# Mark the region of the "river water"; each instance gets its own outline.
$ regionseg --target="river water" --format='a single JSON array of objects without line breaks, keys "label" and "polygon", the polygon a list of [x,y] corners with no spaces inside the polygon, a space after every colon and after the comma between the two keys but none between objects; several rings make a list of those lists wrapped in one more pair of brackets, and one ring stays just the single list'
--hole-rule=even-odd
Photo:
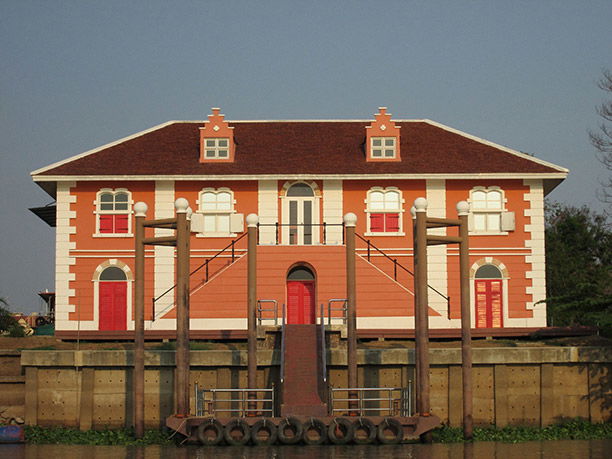
[{"label": "river water", "polygon": [[0,445],[0,459],[50,459],[54,458],[69,459],[161,459],[165,458],[266,459],[383,459],[405,458],[426,459],[488,458],[503,459],[559,459],[612,458],[612,440],[560,440],[517,443],[481,442],[470,444],[410,444],[389,446],[385,445],[351,446],[287,446],[253,447],[148,446],[144,447],[64,445]]}]

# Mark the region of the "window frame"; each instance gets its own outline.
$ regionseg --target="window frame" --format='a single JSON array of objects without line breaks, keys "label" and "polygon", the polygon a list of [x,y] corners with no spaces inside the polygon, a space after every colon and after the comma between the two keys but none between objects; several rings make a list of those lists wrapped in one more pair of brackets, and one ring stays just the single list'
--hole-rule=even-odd
[{"label": "window frame", "polygon": [[[95,207],[94,211],[95,219],[95,232],[92,237],[133,237],[132,228],[132,222],[133,206],[132,193],[126,188],[118,188],[114,189],[110,188],[101,188],[96,194],[96,199],[93,203]],[[126,232],[115,232],[115,221],[113,221],[113,232],[101,232],[101,216],[127,215],[127,228]],[[115,197],[119,194],[127,194],[127,209],[115,209],[117,202]],[[102,202],[102,196],[110,193],[113,197],[113,210],[102,209],[102,204],[107,204]]]},{"label": "window frame", "polygon": [[[205,216],[208,215],[215,215],[215,230],[218,230],[218,216],[228,216],[228,232],[222,232],[218,231],[210,232],[205,232],[197,233],[195,237],[234,237],[238,234],[232,232],[232,215],[236,214],[234,193],[230,188],[224,187],[218,188],[204,188],[199,192],[197,201],[198,207],[197,212]],[[217,195],[224,193],[229,194],[230,209],[226,210],[218,210],[220,209],[209,210],[203,209],[204,201],[203,196],[207,193],[211,193]],[[214,203],[218,203],[217,199]]]},{"label": "window frame", "polygon": [[[405,203],[402,192],[398,187],[392,186],[384,188],[376,186],[378,187],[373,187],[368,190],[364,202],[366,205],[365,213],[366,213],[367,228],[365,236],[404,236],[405,234],[403,227],[403,213],[405,212],[404,205]],[[398,218],[398,231],[372,231],[371,224],[371,214],[397,214]],[[398,207],[393,209],[373,209],[371,205],[372,201],[371,196],[374,193],[381,193],[385,195],[388,193],[398,193]],[[383,204],[385,201],[383,195]],[[386,216],[383,220],[386,222]]]},{"label": "window frame", "polygon": [[[507,200],[504,191],[498,186],[491,186],[487,187],[477,186],[471,189],[469,193],[468,203],[470,204],[470,218],[469,233],[476,235],[507,235],[508,232],[502,230],[502,214],[507,212],[506,206]],[[490,203],[486,195],[493,192],[499,193],[500,197],[499,202],[499,207],[495,208],[488,208],[487,204]],[[474,194],[478,192],[485,193],[485,206],[482,208],[476,208],[474,203],[481,200],[474,199]],[[490,229],[488,216],[494,215],[498,217],[498,229]],[[476,229],[476,215],[484,216],[485,225],[485,229]]]},{"label": "window frame", "polygon": [[[374,136],[370,138],[370,158],[376,160],[391,160],[397,158],[397,137],[393,136]],[[393,154],[390,156],[386,156],[386,150],[391,149]],[[374,150],[381,150],[381,156],[374,155]],[[375,141],[381,140],[381,146],[374,146]],[[386,145],[387,141],[392,141],[394,145],[390,146]]]},{"label": "window frame", "polygon": [[[202,148],[204,153],[203,160],[221,160],[225,161],[231,159],[231,139],[228,137],[205,137],[203,140],[203,144]],[[227,151],[225,156],[220,156],[218,152],[223,151]],[[220,146],[219,143],[221,141],[226,141],[226,146]],[[214,142],[214,146],[208,146],[207,144],[209,141]],[[209,151],[213,151],[213,156],[207,156]]]}]

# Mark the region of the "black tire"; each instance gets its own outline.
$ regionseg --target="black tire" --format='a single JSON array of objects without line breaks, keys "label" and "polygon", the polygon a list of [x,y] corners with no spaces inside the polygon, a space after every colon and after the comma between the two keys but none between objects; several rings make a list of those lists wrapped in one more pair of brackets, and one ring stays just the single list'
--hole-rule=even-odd
[{"label": "black tire", "polygon": [[377,428],[375,424],[368,418],[361,417],[354,421],[353,424],[354,435],[353,439],[354,443],[362,445],[369,444],[373,443],[377,436]]},{"label": "black tire", "polygon": [[377,432],[377,436],[379,441],[383,444],[399,444],[403,439],[404,435],[403,428],[400,422],[393,418],[386,418],[378,425]]},{"label": "black tire", "polygon": [[220,422],[215,419],[211,418],[210,419],[202,423],[197,427],[196,432],[196,436],[199,441],[202,445],[213,446],[219,444],[223,438],[223,427]]},{"label": "black tire", "polygon": [[229,445],[238,446],[246,445],[250,439],[250,428],[247,422],[243,420],[238,418],[234,418],[229,421],[225,426],[223,433],[224,439]]},{"label": "black tire", "polygon": [[[321,445],[326,443],[328,437],[327,432],[327,426],[320,420],[316,418],[311,418],[304,423],[302,439],[306,445]],[[312,432],[315,435],[311,435]]]},{"label": "black tire", "polygon": [[297,419],[293,417],[287,417],[280,421],[278,428],[278,438],[280,442],[287,445],[291,445],[296,444],[302,439],[303,433],[303,426],[301,422]]},{"label": "black tire", "polygon": [[349,443],[353,439],[354,435],[354,430],[353,423],[348,419],[339,417],[332,420],[328,428],[328,437],[330,441],[334,444],[339,445],[344,445]]},{"label": "black tire", "polygon": [[[251,430],[250,434],[252,443],[256,445],[270,445],[274,444],[277,440],[278,436],[278,430],[275,424],[269,420],[266,420],[265,418],[258,421],[251,426]],[[260,436],[263,432],[264,436]],[[264,434],[267,433],[267,436]]]},{"label": "black tire", "polygon": [[45,325],[47,322],[45,318],[43,317],[37,317],[35,321],[36,326],[39,327]]}]

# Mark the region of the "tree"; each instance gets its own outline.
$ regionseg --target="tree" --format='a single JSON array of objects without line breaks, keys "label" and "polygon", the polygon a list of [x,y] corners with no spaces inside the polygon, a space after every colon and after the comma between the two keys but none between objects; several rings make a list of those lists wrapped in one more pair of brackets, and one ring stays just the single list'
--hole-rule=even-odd
[{"label": "tree", "polygon": [[585,206],[578,208],[557,203],[546,202],[546,248],[547,266],[546,273],[549,325],[590,325],[599,326],[604,334],[612,336],[612,234],[609,229],[605,215],[593,212]]},{"label": "tree", "polygon": [[[597,107],[597,112],[602,119],[598,132],[589,131],[589,137],[592,144],[599,153],[598,158],[608,171],[612,171],[612,99],[605,101]],[[608,93],[612,94],[612,71],[604,68],[603,76],[598,83],[598,87]],[[601,200],[606,203],[612,203],[612,176],[608,176],[607,182],[602,183],[603,187],[600,196]]]},{"label": "tree", "polygon": [[0,335],[5,334],[12,337],[24,337],[24,332],[23,328],[11,314],[9,310],[7,309],[9,305],[5,298],[0,297]]}]

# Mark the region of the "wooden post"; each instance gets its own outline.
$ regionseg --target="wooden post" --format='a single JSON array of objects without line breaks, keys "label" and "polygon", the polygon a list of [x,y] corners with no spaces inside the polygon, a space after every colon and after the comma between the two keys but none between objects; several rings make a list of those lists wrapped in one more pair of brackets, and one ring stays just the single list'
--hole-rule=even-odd
[{"label": "wooden post", "polygon": [[[257,389],[257,325],[256,318],[257,296],[257,248],[258,216],[255,214],[250,214],[246,217],[247,227],[248,248],[247,255],[248,275],[247,279],[248,333],[248,378],[247,385],[249,389]],[[250,391],[248,394],[249,401],[248,406],[249,410],[248,415],[255,415],[257,411],[251,411],[256,409],[256,393]]]},{"label": "wooden post", "polygon": [[[418,391],[418,383],[421,371],[420,364],[421,366],[421,361],[418,357],[416,350],[417,328],[420,319],[419,300],[419,273],[417,269],[419,261],[417,258],[417,237],[416,214],[416,209],[413,205],[410,210],[413,218],[413,261],[414,265],[413,268],[414,276],[413,274],[414,289],[414,318],[415,340],[415,352],[414,356],[415,360],[415,367],[414,378],[416,391]],[[416,414],[421,413],[420,399],[418,395],[415,395],[415,404]]]},{"label": "wooden post", "polygon": [[[349,388],[358,388],[357,365],[357,350],[356,327],[356,278],[355,255],[355,229],[357,218],[355,214],[351,213],[344,214],[344,220],[346,235],[346,265],[347,299],[347,340],[348,384]],[[353,390],[349,394],[349,399],[356,399],[349,402],[349,408],[353,409],[357,408],[357,395]],[[356,411],[350,411],[349,414],[356,415]]]},{"label": "wooden post", "polygon": [[144,228],[143,224],[148,207],[144,202],[139,202],[134,205],[135,217],[135,269],[134,292],[134,316],[135,320],[134,329],[134,358],[133,381],[134,425],[135,437],[139,439],[144,437],[144,410],[145,406],[144,395],[144,383],[145,379],[144,372],[144,279],[145,275],[144,258]]},{"label": "wooden post", "polygon": [[459,235],[461,239],[459,250],[460,266],[460,279],[462,346],[462,379],[463,401],[463,430],[465,439],[470,441],[473,437],[473,414],[472,367],[471,330],[469,264],[468,222],[469,204],[465,201],[460,201],[457,205],[457,209],[460,222],[459,231]]},{"label": "wooden post", "polygon": [[[427,217],[426,213],[427,203],[426,198],[417,198],[414,203],[416,214],[416,241],[415,252],[417,265],[415,269],[415,276],[417,280],[418,302],[415,309],[418,309],[418,320],[415,324],[415,340],[417,365],[418,372],[417,377],[417,396],[420,416],[430,416],[429,344],[428,321],[427,263]],[[431,442],[431,433],[421,435],[422,442]]]},{"label": "wooden post", "polygon": [[188,200],[179,197],[175,202],[175,206],[177,217],[176,225],[177,237],[176,245],[177,249],[177,323],[176,356],[176,386],[175,390],[176,400],[176,411],[178,415],[185,416],[189,415],[189,287],[189,230],[187,218]]}]

